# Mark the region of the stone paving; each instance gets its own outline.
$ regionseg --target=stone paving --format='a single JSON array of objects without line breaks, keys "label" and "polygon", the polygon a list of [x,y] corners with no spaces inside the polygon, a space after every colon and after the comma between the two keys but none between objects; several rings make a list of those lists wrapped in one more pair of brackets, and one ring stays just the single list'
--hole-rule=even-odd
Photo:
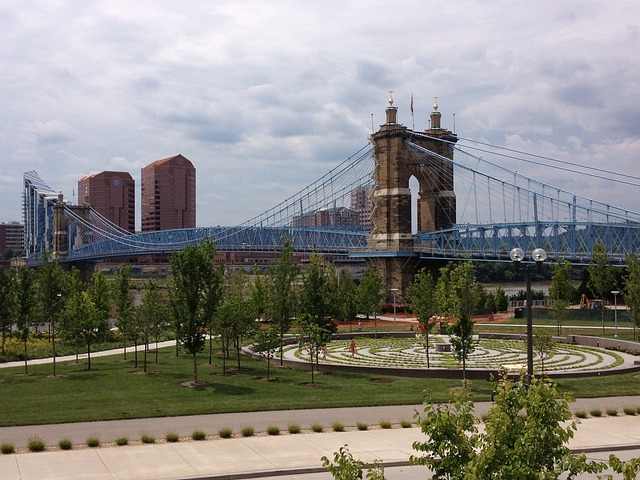
[{"label": "stone paving", "polygon": [[[421,338],[375,338],[359,337],[356,340],[356,355],[352,359],[350,351],[350,340],[334,340],[329,343],[326,353],[326,360],[321,354],[321,361],[326,363],[359,366],[377,366],[407,368],[427,368],[427,355],[424,342]],[[555,343],[553,352],[544,360],[544,370],[548,372],[564,372],[568,371],[581,372],[592,370],[602,370],[634,364],[637,357],[621,352],[616,352],[599,348],[578,345]],[[526,364],[526,345],[524,341],[512,340],[482,339],[477,342],[474,350],[467,359],[467,368],[498,369],[506,365],[516,368]],[[429,366],[436,368],[461,368],[453,352],[437,351],[436,345],[449,345],[449,337],[445,335],[435,335],[430,339],[429,356]],[[285,349],[285,357],[289,360],[309,362],[309,349],[301,348],[297,345],[291,345]],[[534,354],[535,361],[539,364],[539,358]]]}]

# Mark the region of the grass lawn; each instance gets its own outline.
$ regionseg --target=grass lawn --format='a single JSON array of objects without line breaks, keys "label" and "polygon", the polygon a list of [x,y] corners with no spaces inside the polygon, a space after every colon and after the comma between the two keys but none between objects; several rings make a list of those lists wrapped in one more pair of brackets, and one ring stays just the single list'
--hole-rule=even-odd
[{"label": "grass lawn", "polygon": [[[29,367],[30,374],[25,376],[22,368],[0,370],[0,388],[5,405],[0,411],[0,426],[70,422],[213,413],[332,407],[422,403],[427,392],[433,401],[447,401],[451,387],[460,386],[459,380],[433,380],[360,374],[335,373],[315,375],[315,385],[309,385],[312,377],[307,369],[283,369],[277,366],[277,361],[272,361],[270,375],[278,381],[266,381],[266,363],[242,357],[241,368],[222,376],[221,358],[214,358],[214,366],[207,365],[207,356],[203,354],[199,362],[199,380],[209,383],[205,387],[194,389],[180,385],[193,379],[191,358],[185,355],[176,359],[174,348],[161,350],[158,364],[150,363],[148,367],[152,374],[141,374],[142,367],[135,369],[131,360],[124,362],[122,356],[91,358],[92,370],[86,371],[86,363],[58,363],[57,373],[63,378],[51,378],[51,365],[33,365]],[[490,382],[477,382],[474,398],[484,401],[490,397],[493,386]],[[235,361],[227,361],[227,368],[236,366]]]},{"label": "grass lawn", "polygon": [[[187,355],[176,358],[173,346],[160,351],[159,364],[149,363],[147,375],[142,373],[142,363],[135,369],[131,357],[125,362],[122,355],[92,358],[92,371],[87,371],[85,362],[58,363],[57,371],[61,378],[51,378],[51,365],[29,365],[29,376],[20,367],[0,370],[0,391],[5,404],[0,411],[0,426],[25,425],[230,412],[401,404],[418,404],[425,401],[442,402],[450,400],[451,388],[461,386],[460,380],[384,377],[378,375],[338,373],[316,374],[312,386],[308,365],[300,369],[284,369],[277,366],[277,361],[272,361],[270,374],[278,380],[266,382],[266,363],[242,357],[240,369],[232,369],[236,361],[227,361],[228,375],[222,375],[222,359],[215,356],[212,367],[207,364],[207,355],[199,357],[199,380],[208,384],[195,390],[181,385],[193,379],[191,358]],[[560,391],[572,391],[575,397],[593,397],[617,395],[640,395],[640,381],[631,374],[560,380],[558,384]],[[485,381],[472,381],[472,400],[488,401],[495,384]]]}]

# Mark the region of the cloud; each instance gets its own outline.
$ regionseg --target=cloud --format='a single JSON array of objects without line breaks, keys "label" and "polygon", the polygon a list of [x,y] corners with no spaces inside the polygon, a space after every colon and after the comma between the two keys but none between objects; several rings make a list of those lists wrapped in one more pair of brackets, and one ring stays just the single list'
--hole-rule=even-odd
[{"label": "cloud", "polygon": [[[461,138],[481,139],[595,167],[604,164],[612,171],[634,171],[638,152],[640,108],[633,100],[640,89],[640,60],[637,48],[640,32],[640,11],[630,3],[613,3],[543,0],[514,6],[505,0],[448,2],[405,0],[395,4],[376,0],[366,3],[351,1],[300,2],[292,0],[195,1],[84,2],[79,6],[51,0],[30,0],[0,7],[0,60],[3,66],[0,140],[10,178],[19,178],[24,170],[36,169],[49,185],[71,191],[83,175],[108,169],[123,169],[138,179],[141,166],[176,153],[187,155],[197,168],[198,225],[238,224],[308,185],[364,145],[372,128],[382,124],[389,90],[393,90],[401,123],[425,130],[436,95],[446,128],[454,128]],[[577,180],[549,169],[546,180],[581,190],[587,196],[603,195],[615,200],[599,178]],[[12,186],[0,181],[0,195],[18,200],[0,205],[0,221],[19,219],[21,179]],[[632,207],[638,191],[621,186],[618,200]],[[415,116],[409,114],[409,100],[413,93]],[[515,162],[507,167],[524,168]]]}]

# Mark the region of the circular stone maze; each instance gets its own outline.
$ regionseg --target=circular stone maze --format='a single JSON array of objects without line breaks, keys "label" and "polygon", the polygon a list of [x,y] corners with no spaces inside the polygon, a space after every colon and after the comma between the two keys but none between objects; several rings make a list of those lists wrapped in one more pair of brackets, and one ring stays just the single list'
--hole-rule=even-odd
[{"label": "circular stone maze", "polygon": [[[375,338],[357,337],[356,342],[356,354],[352,359],[350,351],[350,340],[333,340],[327,345],[326,361],[320,353],[320,363],[368,367],[385,367],[415,369],[427,369],[427,349],[423,338],[395,338],[391,337]],[[625,353],[574,344],[555,343],[553,349],[544,360],[534,351],[535,370],[547,372],[576,372],[599,371],[633,364],[636,357]],[[495,370],[503,368],[514,370],[526,367],[526,342],[517,340],[495,339],[479,339],[474,344],[474,349],[467,357],[466,366],[470,369],[490,369]],[[431,335],[429,345],[429,368],[460,369],[461,363],[453,351],[440,351],[449,349],[441,346],[449,344],[449,336]],[[309,362],[309,351],[305,344],[300,350],[298,344],[285,346],[285,359],[304,362]]]}]

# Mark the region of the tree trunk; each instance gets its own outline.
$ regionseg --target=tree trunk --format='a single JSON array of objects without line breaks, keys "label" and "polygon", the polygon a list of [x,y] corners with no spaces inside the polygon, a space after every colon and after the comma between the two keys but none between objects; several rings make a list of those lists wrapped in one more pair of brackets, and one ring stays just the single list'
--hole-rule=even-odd
[{"label": "tree trunk", "polygon": [[197,373],[197,357],[195,351],[193,354],[193,361],[194,377],[194,381],[197,385],[198,380]]},{"label": "tree trunk", "polygon": [[87,370],[91,370],[91,363],[90,348],[91,342],[89,341],[91,340],[87,341],[87,354],[88,364]]},{"label": "tree trunk", "polygon": [[27,352],[27,340],[25,339],[23,343],[24,347],[24,358],[25,374],[28,374]]},{"label": "tree trunk", "polygon": [[138,368],[138,345],[137,340],[138,339],[134,340],[134,367],[137,368]]}]

